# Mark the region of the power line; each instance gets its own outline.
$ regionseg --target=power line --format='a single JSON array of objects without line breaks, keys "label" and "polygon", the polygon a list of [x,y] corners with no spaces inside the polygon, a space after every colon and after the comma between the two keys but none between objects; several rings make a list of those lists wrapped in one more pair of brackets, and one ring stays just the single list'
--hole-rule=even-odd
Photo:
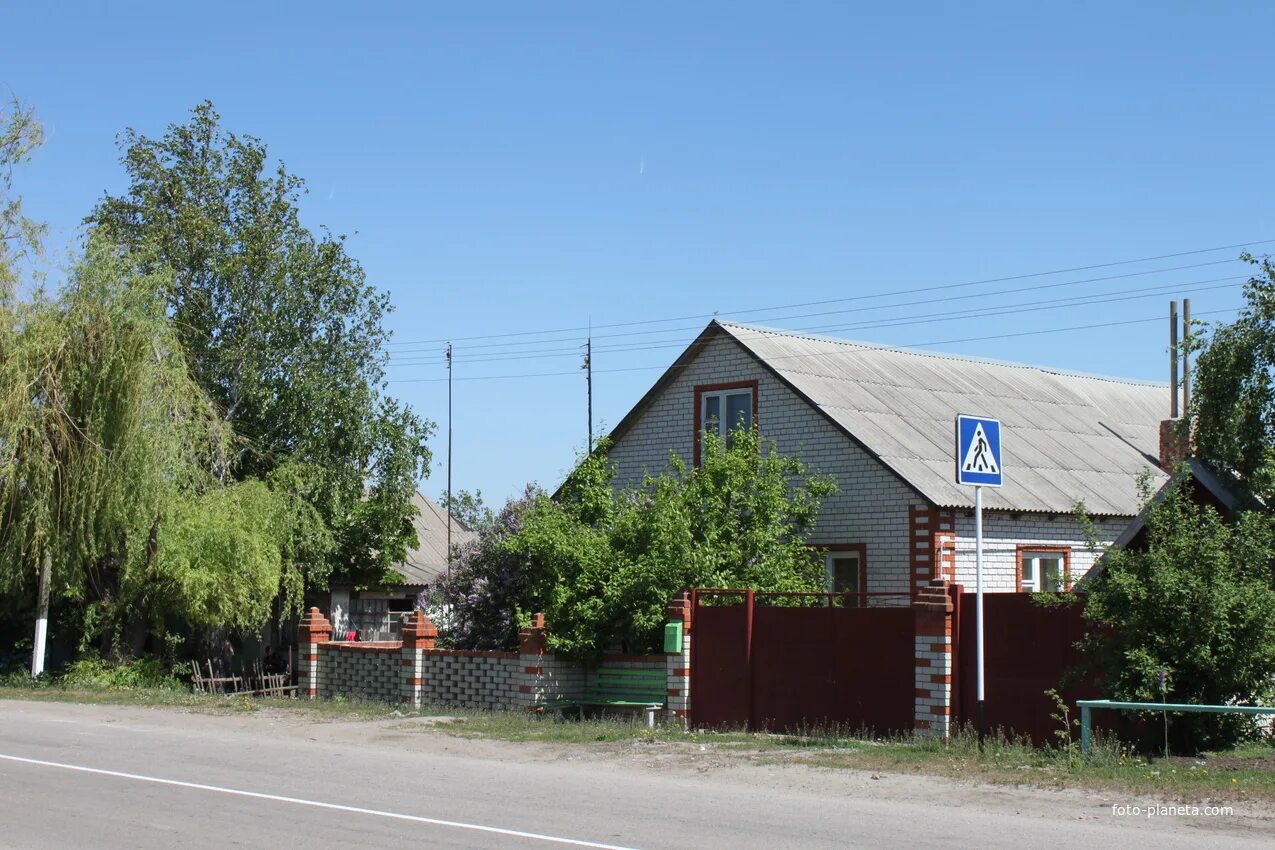
[{"label": "power line", "polygon": [[[850,302],[878,297],[938,291],[1093,270],[1242,248],[1272,243],[1274,238],[1124,260],[1002,277],[930,286],[866,295],[729,311],[721,315],[734,315]],[[473,335],[469,336],[390,342],[388,346],[428,344],[432,343],[494,339],[574,332],[589,329],[585,327],[560,328]],[[592,326],[598,328],[628,327],[704,318],[705,313],[677,317],[612,323]]]},{"label": "power line", "polygon": [[[872,330],[920,324],[1014,314],[1042,308],[1059,309],[1140,299],[1181,292],[1201,292],[1233,286],[1236,281],[1245,280],[1244,275],[1195,281],[1165,284],[1129,290],[1118,290],[1113,293],[1099,296],[1076,296],[1027,302],[1001,307],[977,308],[915,315],[908,318],[885,318],[853,323],[838,323],[803,327],[792,329],[799,331],[823,331]],[[470,364],[578,356],[578,348],[569,353],[533,353],[510,355],[502,354],[482,355],[462,361]],[[623,353],[664,349],[684,346],[687,342],[683,339],[653,343],[633,343],[593,348],[597,352]],[[431,364],[431,360],[393,362],[394,366],[411,367]],[[919,301],[894,306],[911,306],[933,302]]]},{"label": "power line", "polygon": [[[1235,258],[1183,265],[1024,287],[1017,287],[980,293],[980,297],[1059,288],[1166,273],[1238,262]],[[542,353],[573,353],[579,349],[579,338],[566,337],[557,339],[478,344],[467,346],[466,350],[518,347],[518,351],[483,352],[495,354]],[[971,296],[966,294],[927,299],[856,307],[837,310],[768,317],[760,321],[782,321],[855,311],[881,310],[902,306],[960,300]],[[594,339],[613,338],[698,331],[701,325],[607,334],[591,334]],[[391,352],[391,358],[414,355],[435,350],[432,347]],[[872,295],[856,296],[854,301],[885,297],[893,292]],[[551,349],[531,347],[568,343],[570,347]],[[738,315],[734,313],[723,313],[716,316]]]},{"label": "power line", "polygon": [[[888,350],[902,348],[922,348],[931,346],[993,340],[1107,328],[1163,321],[1162,315],[1148,318],[1101,323],[1091,323],[1080,325],[965,338],[912,343],[903,346],[854,344],[857,351]],[[470,381],[517,379],[579,375],[577,371],[569,371],[459,377],[454,379]],[[673,363],[599,370],[595,370],[595,374],[661,370],[665,370],[680,364],[680,358]],[[447,378],[392,379],[389,383],[433,383],[448,380]],[[827,356],[827,351],[788,355],[779,355],[769,359],[783,359]],[[1196,317],[1234,313],[1233,308],[1195,313]]]}]

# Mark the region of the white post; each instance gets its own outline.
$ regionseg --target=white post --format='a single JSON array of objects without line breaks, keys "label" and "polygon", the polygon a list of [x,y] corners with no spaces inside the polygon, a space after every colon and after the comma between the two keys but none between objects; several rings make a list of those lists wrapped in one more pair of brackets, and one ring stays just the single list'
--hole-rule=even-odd
[{"label": "white post", "polygon": [[42,556],[41,567],[38,582],[37,614],[31,670],[32,677],[39,677],[44,670],[45,662],[48,614],[49,606],[51,562],[51,553],[46,550]]},{"label": "white post", "polygon": [[47,617],[39,617],[36,621],[33,656],[31,666],[31,677],[39,677],[44,669],[45,648],[47,632]]},{"label": "white post", "polygon": [[975,547],[976,569],[976,646],[977,668],[977,715],[979,742],[981,747],[985,732],[984,710],[985,692],[984,657],[984,605],[983,582],[983,541],[982,518],[982,486],[975,486]]}]

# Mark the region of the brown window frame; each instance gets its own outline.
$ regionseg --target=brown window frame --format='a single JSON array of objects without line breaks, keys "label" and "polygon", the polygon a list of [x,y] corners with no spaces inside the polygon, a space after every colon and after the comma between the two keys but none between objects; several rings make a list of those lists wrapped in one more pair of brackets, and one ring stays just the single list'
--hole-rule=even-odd
[{"label": "brown window frame", "polygon": [[703,436],[702,409],[703,405],[702,396],[706,393],[743,389],[751,389],[752,409],[752,428],[758,428],[759,395],[757,379],[713,384],[695,385],[693,391],[694,398],[693,429],[693,466],[697,467],[701,466]]},{"label": "brown window frame", "polygon": [[1016,545],[1015,570],[1015,584],[1017,592],[1024,592],[1022,584],[1022,562],[1024,553],[1037,553],[1047,555],[1062,555],[1063,565],[1063,572],[1062,579],[1063,591],[1070,591],[1073,584],[1071,569],[1071,563],[1072,547],[1053,544],[1034,544],[1020,543]]}]

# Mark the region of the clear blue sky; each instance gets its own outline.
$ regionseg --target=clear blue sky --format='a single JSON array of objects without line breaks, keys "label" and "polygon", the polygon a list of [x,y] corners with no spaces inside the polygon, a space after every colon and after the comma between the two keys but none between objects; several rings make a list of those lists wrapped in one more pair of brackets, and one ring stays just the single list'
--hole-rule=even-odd
[{"label": "clear blue sky", "polygon": [[[396,305],[394,392],[439,424],[434,471],[422,489],[436,496],[444,486],[446,400],[441,339],[456,338],[454,483],[498,502],[531,479],[553,488],[585,442],[585,395],[575,350],[585,333],[471,340],[461,338],[687,316],[697,319],[596,331],[595,417],[616,423],[713,313],[867,295],[1174,253],[1275,237],[1272,182],[1275,6],[1268,3],[1070,3],[1043,10],[1021,3],[868,4],[637,3],[339,4],[15,3],[5,10],[0,85],[35,105],[48,130],[48,145],[17,178],[31,214],[51,223],[55,246],[75,242],[79,221],[102,193],[123,188],[114,136],[126,126],[156,135],[204,98],[215,102],[227,129],[257,135],[310,185],[302,218],[353,235],[349,249]],[[987,291],[1229,259],[1239,250],[955,290],[965,300],[800,318],[796,314],[891,304],[891,298],[737,316],[759,324],[805,328],[1081,296],[1121,296],[1136,288],[1214,286],[1246,271],[1236,262],[1012,295]],[[938,350],[1164,381],[1167,321],[941,345]],[[1143,298],[941,322],[839,330],[836,335],[891,344],[913,344],[1164,316],[1170,293]],[[1235,308],[1240,294],[1237,283],[1190,293],[1197,314]],[[623,351],[606,348],[638,341],[665,347]],[[658,329],[663,333],[609,339],[601,334]],[[564,372],[536,378],[474,378]]]}]

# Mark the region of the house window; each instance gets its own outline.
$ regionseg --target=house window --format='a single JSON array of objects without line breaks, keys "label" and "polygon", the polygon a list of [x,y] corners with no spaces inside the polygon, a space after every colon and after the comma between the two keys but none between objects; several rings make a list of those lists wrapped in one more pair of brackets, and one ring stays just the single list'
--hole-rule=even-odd
[{"label": "house window", "polygon": [[734,430],[752,428],[752,392],[750,388],[741,390],[727,390],[705,393],[701,397],[701,420],[704,424],[704,431],[712,430],[717,433],[727,447],[731,446]]},{"label": "house window", "polygon": [[695,465],[699,464],[703,448],[704,436],[710,430],[720,438],[723,445],[729,448],[733,443],[733,436],[739,429],[750,429],[756,424],[757,402],[757,381],[747,381],[726,384],[695,386]]},{"label": "house window", "polygon": [[825,547],[824,556],[828,593],[860,593],[867,592],[865,546],[861,544],[842,544]]},{"label": "house window", "polygon": [[1035,548],[1019,547],[1019,590],[1025,592],[1056,592],[1068,589],[1070,584],[1069,563],[1070,550],[1062,548]]}]

